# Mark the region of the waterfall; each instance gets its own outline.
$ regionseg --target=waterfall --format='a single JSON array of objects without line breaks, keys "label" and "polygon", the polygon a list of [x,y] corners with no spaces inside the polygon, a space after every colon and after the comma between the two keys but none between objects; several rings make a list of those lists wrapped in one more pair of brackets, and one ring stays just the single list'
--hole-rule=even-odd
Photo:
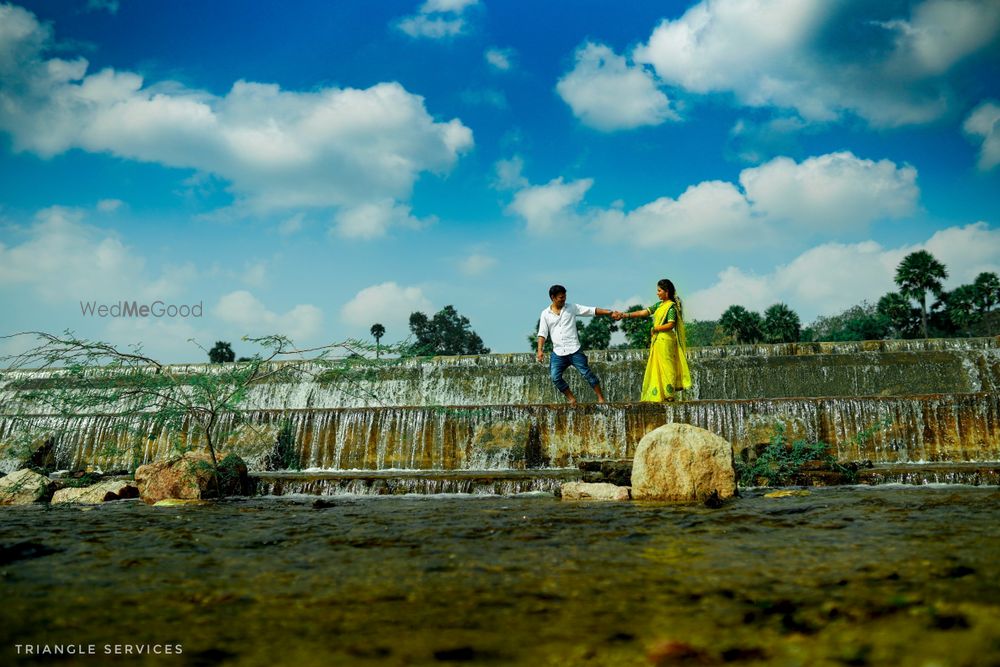
[{"label": "waterfall", "polygon": [[[899,396],[921,394],[971,393],[1000,390],[1000,339],[994,338],[948,340],[920,340],[727,346],[690,349],[689,357],[694,383],[687,397],[702,400],[728,400],[782,398],[809,396]],[[370,377],[324,381],[321,369],[315,367],[312,377],[293,382],[268,382],[252,387],[244,409],[277,410],[449,405],[458,406],[544,404],[562,401],[550,381],[547,368],[527,353],[410,359],[373,370]],[[588,353],[609,402],[637,402],[647,354],[645,350],[607,350]],[[33,389],[59,382],[58,370],[0,373],[0,404],[7,413],[18,403],[19,388]],[[594,393],[572,369],[565,376],[576,395],[587,401]],[[221,365],[169,367],[171,372],[181,374],[195,370],[219,371]],[[142,371],[114,371],[125,375]]]},{"label": "waterfall", "polygon": [[[324,382],[322,375],[300,382],[272,382],[253,387],[242,411],[222,415],[214,433],[217,450],[238,452],[257,471],[272,459],[279,433],[290,432],[299,468],[317,470],[503,471],[572,466],[584,458],[629,458],[643,434],[667,422],[689,423],[712,431],[731,441],[738,453],[771,441],[780,427],[788,440],[827,441],[839,460],[883,463],[1000,461],[1000,338],[954,340],[752,345],[694,349],[689,353],[696,384],[685,401],[669,404],[645,404],[636,402],[646,351],[613,349],[589,354],[612,405],[561,405],[545,368],[525,353],[406,360],[355,382]],[[57,417],[28,399],[29,391],[61,382],[59,370],[3,372],[0,376],[0,473],[14,470],[44,443],[59,468],[129,471],[183,448],[204,446],[204,438],[188,421],[170,430],[157,427],[154,412],[129,416],[102,414]],[[566,376],[584,402],[593,394],[572,370]],[[206,367],[174,366],[170,371],[182,373]],[[331,488],[343,488],[343,480],[322,482]],[[105,378],[106,368],[87,371]]]},{"label": "waterfall", "polygon": [[[829,442],[839,460],[869,460],[880,463],[1000,460],[1000,396],[992,392],[970,394],[899,397],[766,399],[743,401],[695,401],[672,404],[632,404],[569,406],[391,407],[288,411],[255,410],[228,415],[218,426],[217,450],[236,451],[256,470],[273,447],[281,423],[289,422],[301,468],[322,470],[496,470],[574,466],[583,458],[630,458],[643,434],[664,423],[689,423],[712,431],[732,442],[737,453],[769,441],[780,424],[787,439]],[[38,417],[30,426],[53,433],[58,466],[71,469],[133,470],[136,466],[165,456],[178,444],[189,448],[203,443],[187,426],[176,432],[152,433],[149,417],[134,417],[122,424],[119,417],[100,415],[68,418]],[[0,418],[0,440],[25,424],[15,424],[12,416]],[[873,431],[863,442],[857,435]]]}]

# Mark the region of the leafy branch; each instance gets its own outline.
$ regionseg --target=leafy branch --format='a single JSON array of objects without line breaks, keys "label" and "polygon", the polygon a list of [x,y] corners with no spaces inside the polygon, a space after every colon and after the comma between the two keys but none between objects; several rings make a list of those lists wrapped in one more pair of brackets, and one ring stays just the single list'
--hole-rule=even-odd
[{"label": "leafy branch", "polygon": [[229,435],[218,430],[222,416],[240,411],[254,387],[267,383],[292,383],[330,377],[365,395],[367,399],[380,403],[378,396],[358,382],[384,366],[400,362],[403,357],[369,359],[369,344],[352,340],[299,349],[288,336],[276,335],[242,338],[260,349],[255,355],[241,362],[207,365],[167,365],[144,353],[139,344],[123,349],[106,342],[81,338],[68,330],[59,335],[38,331],[21,332],[0,338],[32,337],[35,344],[22,353],[0,358],[6,365],[6,372],[28,371],[8,383],[9,388],[22,389],[4,410],[15,409],[15,417],[34,417],[40,406],[49,414],[66,418],[98,414],[115,415],[114,427],[126,431],[138,419],[141,432],[151,440],[164,431],[177,433],[187,427],[189,435],[202,438],[217,474],[220,469],[216,446]]}]

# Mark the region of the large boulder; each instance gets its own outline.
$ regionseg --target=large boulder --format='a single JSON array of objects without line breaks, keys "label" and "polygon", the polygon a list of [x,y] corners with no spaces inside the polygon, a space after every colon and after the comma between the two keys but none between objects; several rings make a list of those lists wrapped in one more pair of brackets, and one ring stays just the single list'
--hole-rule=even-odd
[{"label": "large boulder", "polygon": [[[150,505],[165,499],[200,500],[217,497],[216,476],[211,457],[207,452],[188,452],[163,461],[140,466],[135,473],[135,478],[142,500]],[[251,488],[246,464],[237,456],[217,453],[221,474],[218,481],[222,496],[249,494]]]},{"label": "large boulder", "polygon": [[138,498],[140,494],[137,486],[130,480],[108,480],[86,487],[68,487],[56,491],[52,499],[52,504],[70,503],[81,504],[99,504],[105,502],[122,499]]},{"label": "large boulder", "polygon": [[710,431],[686,424],[667,424],[647,433],[640,442],[635,453],[631,481],[633,498],[639,500],[663,500],[677,502],[701,502],[711,499],[727,499],[736,494],[736,481],[732,446],[728,441]]},{"label": "large boulder", "polygon": [[51,495],[55,485],[45,476],[37,473],[30,469],[25,468],[11,473],[0,479],[0,505],[21,505],[46,501]]},{"label": "large boulder", "polygon": [[561,496],[563,500],[591,500],[614,501],[626,501],[630,499],[629,488],[608,483],[568,482],[561,485]]}]

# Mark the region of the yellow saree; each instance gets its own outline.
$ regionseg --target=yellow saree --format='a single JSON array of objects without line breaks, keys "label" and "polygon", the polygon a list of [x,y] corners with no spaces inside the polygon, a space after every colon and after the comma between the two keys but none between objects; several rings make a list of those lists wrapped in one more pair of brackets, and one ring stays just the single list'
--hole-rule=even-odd
[{"label": "yellow saree", "polygon": [[675,321],[675,327],[669,331],[652,333],[650,349],[642,385],[641,402],[658,402],[674,400],[675,393],[691,387],[691,379],[686,357],[683,320],[673,301],[664,301],[657,306],[653,315],[653,326],[662,326],[669,321]]}]

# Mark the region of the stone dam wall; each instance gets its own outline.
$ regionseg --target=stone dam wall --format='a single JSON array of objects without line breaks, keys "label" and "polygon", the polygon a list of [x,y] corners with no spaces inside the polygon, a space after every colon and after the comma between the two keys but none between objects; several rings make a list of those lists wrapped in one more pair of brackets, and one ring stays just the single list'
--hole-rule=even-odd
[{"label": "stone dam wall", "polygon": [[[231,434],[224,448],[237,451],[259,470],[283,428],[291,434],[299,467],[326,470],[505,470],[571,466],[585,458],[629,458],[644,433],[667,422],[692,423],[723,435],[740,452],[769,441],[780,424],[788,438],[829,442],[840,460],[885,463],[1000,461],[1000,341],[995,338],[952,341],[883,341],[862,343],[737,346],[691,350],[690,359],[696,385],[686,401],[674,404],[643,404],[635,401],[646,357],[642,350],[595,352],[590,355],[612,405],[559,405],[546,370],[529,353],[411,360],[380,372],[361,389],[319,382],[265,385],[252,392],[244,412],[227,415],[218,428]],[[126,424],[116,415],[81,415],[65,418],[32,411],[21,398],[24,391],[54,381],[48,373],[22,373],[0,376],[0,449],[29,431],[51,441],[59,468],[133,471],[136,466],[168,455],[178,444],[199,445],[185,427],[170,433],[156,432],[151,419],[136,417]],[[593,397],[572,369],[566,373],[583,401]],[[0,472],[17,466],[16,459],[0,452]]]}]

